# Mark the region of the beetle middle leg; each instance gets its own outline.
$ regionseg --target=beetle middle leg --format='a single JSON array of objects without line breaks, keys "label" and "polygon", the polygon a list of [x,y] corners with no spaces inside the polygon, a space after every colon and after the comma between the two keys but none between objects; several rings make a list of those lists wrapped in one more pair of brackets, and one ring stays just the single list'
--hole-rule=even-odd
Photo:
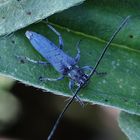
[{"label": "beetle middle leg", "polygon": [[48,27],[58,36],[59,40],[59,45],[60,49],[63,49],[64,45],[63,40],[61,35],[55,28],[48,24]]},{"label": "beetle middle leg", "polygon": [[76,46],[77,50],[77,54],[75,58],[75,61],[78,63],[80,59],[80,50],[79,46],[81,41],[81,39],[77,42]]},{"label": "beetle middle leg", "polygon": [[64,76],[64,75],[61,76],[55,79],[53,78],[44,77],[40,77],[39,80],[44,82],[47,81],[58,81],[63,80]]},{"label": "beetle middle leg", "polygon": [[[74,81],[72,80],[70,80],[69,83],[69,88],[71,91],[74,96],[73,88],[74,86]],[[77,94],[76,98],[78,102],[79,102],[82,107],[84,104],[81,100],[79,96]]]},{"label": "beetle middle leg", "polygon": [[27,62],[26,61],[31,63],[38,64],[46,66],[50,63],[43,61],[38,61],[31,59],[28,57],[15,55],[17,59],[18,59],[23,63]]}]

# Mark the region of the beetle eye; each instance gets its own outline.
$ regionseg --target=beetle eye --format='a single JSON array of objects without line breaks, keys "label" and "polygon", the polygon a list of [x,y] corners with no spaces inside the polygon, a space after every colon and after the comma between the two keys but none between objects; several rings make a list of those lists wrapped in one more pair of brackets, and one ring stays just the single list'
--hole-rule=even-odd
[{"label": "beetle eye", "polygon": [[71,70],[72,68],[72,66],[68,66],[68,70]]},{"label": "beetle eye", "polygon": [[66,73],[70,70],[68,68],[64,68],[64,74],[68,74]]},{"label": "beetle eye", "polygon": [[83,71],[82,70],[78,70],[79,74],[82,75],[83,75]]}]

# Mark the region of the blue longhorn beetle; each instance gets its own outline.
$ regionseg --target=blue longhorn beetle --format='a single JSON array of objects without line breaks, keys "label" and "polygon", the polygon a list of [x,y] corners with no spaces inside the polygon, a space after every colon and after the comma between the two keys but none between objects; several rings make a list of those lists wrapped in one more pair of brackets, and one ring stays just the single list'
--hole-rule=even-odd
[{"label": "blue longhorn beetle", "polygon": [[[81,68],[77,65],[78,62],[80,58],[80,51],[79,47],[80,41],[78,42],[76,46],[77,48],[77,54],[75,58],[73,58],[68,55],[62,51],[62,47],[64,46],[63,41],[63,40],[60,33],[54,29],[51,25],[48,25],[50,29],[56,33],[58,35],[59,39],[59,46],[58,48],[55,44],[45,37],[35,32],[30,31],[26,31],[26,36],[29,40],[35,49],[58,71],[62,76],[56,79],[45,78],[41,77],[40,78],[41,81],[56,81],[61,80],[65,77],[63,76],[67,76],[70,78],[69,87],[73,94],[73,96],[66,105],[60,114],[54,126],[49,135],[47,140],[51,140],[54,133],[57,128],[60,121],[64,115],[64,114],[68,108],[72,103],[75,98],[81,103],[79,104],[83,104],[78,95],[77,95],[80,90],[87,82],[96,71],[97,74],[96,70],[106,51],[109,46],[115,37],[121,29],[125,24],[130,17],[131,16],[127,16],[113,34],[110,39],[107,43],[102,52],[93,69],[91,66],[85,66]],[[22,60],[24,59],[30,62],[34,62],[33,63],[45,65],[48,64],[47,62],[37,61],[31,59],[27,57],[22,58],[21,56],[16,56]],[[73,88],[75,84],[79,87],[77,89],[74,93],[73,91]],[[84,72],[87,70],[91,70],[91,71],[90,75],[88,75]]]},{"label": "blue longhorn beetle", "polygon": [[[25,35],[33,46],[48,62],[38,61],[33,60],[27,57],[24,57],[27,61],[38,64],[47,65],[48,63],[49,62],[55,69],[57,71],[61,74],[61,76],[55,79],[44,77],[42,77],[38,78],[42,81],[57,81],[61,80],[66,76],[70,78],[69,84],[69,88],[72,92],[74,95],[74,93],[73,89],[75,84],[79,87],[88,79],[89,75],[84,72],[94,69],[90,66],[85,66],[81,68],[77,65],[80,59],[80,52],[79,45],[81,40],[78,41],[76,45],[77,50],[77,54],[75,58],[73,58],[66,54],[62,49],[64,46],[63,40],[61,34],[55,29],[50,25],[47,26],[57,35],[58,35],[59,41],[59,45],[57,46],[51,41],[42,35],[32,31],[26,31]],[[82,106],[83,104],[84,103],[80,100],[79,96],[76,96],[76,98],[79,102]],[[104,73],[99,73],[95,72],[98,74],[106,74]],[[17,56],[20,57],[22,56]]]}]

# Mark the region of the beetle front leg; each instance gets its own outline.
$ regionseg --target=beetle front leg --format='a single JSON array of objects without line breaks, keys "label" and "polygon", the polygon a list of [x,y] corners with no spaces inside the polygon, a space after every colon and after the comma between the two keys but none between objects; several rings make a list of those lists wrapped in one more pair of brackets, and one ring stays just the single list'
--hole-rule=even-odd
[{"label": "beetle front leg", "polygon": [[86,70],[92,71],[93,69],[93,67],[91,66],[85,66],[81,68],[83,69],[81,70],[88,71]]},{"label": "beetle front leg", "polygon": [[55,28],[48,24],[48,27],[58,36],[59,40],[59,45],[60,49],[63,49],[64,45],[63,40],[61,35]]},{"label": "beetle front leg", "polygon": [[41,77],[40,76],[39,80],[44,82],[47,81],[59,81],[63,79],[64,78],[63,74],[62,76],[55,79],[53,78]]},{"label": "beetle front leg", "polygon": [[[90,71],[90,73],[93,69],[93,67],[91,66],[85,66],[81,68],[83,69],[82,70],[86,71]],[[102,76],[106,75],[108,73],[104,72],[99,72],[95,71],[96,74]]]},{"label": "beetle front leg", "polygon": [[38,61],[31,59],[28,57],[15,55],[17,59],[18,59],[23,63],[27,62],[26,61],[31,63],[43,65],[47,66],[49,63],[44,61]]},{"label": "beetle front leg", "polygon": [[[75,81],[71,80],[69,82],[69,88],[74,96],[75,93],[73,91],[74,86],[74,82]],[[84,104],[81,100],[79,96],[77,94],[76,99],[80,104],[82,106],[84,106]]]}]

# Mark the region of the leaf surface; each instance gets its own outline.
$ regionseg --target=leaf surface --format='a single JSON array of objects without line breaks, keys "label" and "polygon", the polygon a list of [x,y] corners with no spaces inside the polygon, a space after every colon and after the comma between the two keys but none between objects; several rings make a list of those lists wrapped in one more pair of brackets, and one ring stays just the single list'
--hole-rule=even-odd
[{"label": "leaf surface", "polygon": [[0,3],[0,35],[9,34],[12,32],[13,32],[28,25],[43,19],[57,12],[59,12],[72,6],[79,4],[83,2],[83,0],[71,0],[67,1],[63,0],[1,0]]},{"label": "leaf surface", "polygon": [[136,115],[128,114],[130,113],[121,112],[119,120],[119,125],[120,127],[123,131],[128,137],[130,140],[139,140],[140,136],[140,116]]},{"label": "leaf surface", "polygon": [[[64,48],[64,52],[67,52],[69,56],[75,57],[77,52],[75,47],[76,43],[79,39],[84,38],[80,45],[81,53],[81,58],[79,64],[80,67],[87,65],[94,66],[102,51],[104,46],[109,38],[119,25],[123,18],[128,15],[132,15],[131,19],[118,35],[109,49],[106,53],[98,69],[98,72],[107,72],[107,75],[102,77],[97,75],[92,78],[86,87],[80,91],[79,96],[84,100],[93,103],[112,106],[131,113],[140,114],[140,98],[139,94],[140,90],[140,76],[140,52],[139,50],[140,42],[138,39],[140,36],[140,30],[139,30],[140,20],[135,16],[134,10],[140,3],[138,2],[132,7],[130,6],[131,2],[127,0],[128,1],[127,9],[124,2],[120,0],[120,5],[118,6],[117,1],[109,1],[107,5],[105,0],[104,0],[102,4],[95,1],[87,1],[83,4],[77,7],[72,8],[63,12],[52,16],[49,20],[52,25],[61,33],[64,40],[65,47]],[[55,82],[50,82],[42,83],[38,80],[40,76],[52,78],[56,78],[60,75],[50,66],[46,67],[39,65],[28,63],[21,63],[14,55],[25,56],[35,60],[41,60],[45,61],[45,59],[33,48],[28,40],[25,36],[25,30],[31,30],[37,32],[44,35],[57,45],[58,43],[58,38],[53,32],[49,30],[46,23],[37,23],[21,30],[16,32],[15,34],[9,37],[0,39],[0,45],[1,49],[0,54],[1,58],[0,69],[1,74],[10,76],[25,83],[54,93],[60,95],[68,96],[71,95],[70,91],[68,88],[68,83],[69,79],[66,77],[63,81]]]}]

